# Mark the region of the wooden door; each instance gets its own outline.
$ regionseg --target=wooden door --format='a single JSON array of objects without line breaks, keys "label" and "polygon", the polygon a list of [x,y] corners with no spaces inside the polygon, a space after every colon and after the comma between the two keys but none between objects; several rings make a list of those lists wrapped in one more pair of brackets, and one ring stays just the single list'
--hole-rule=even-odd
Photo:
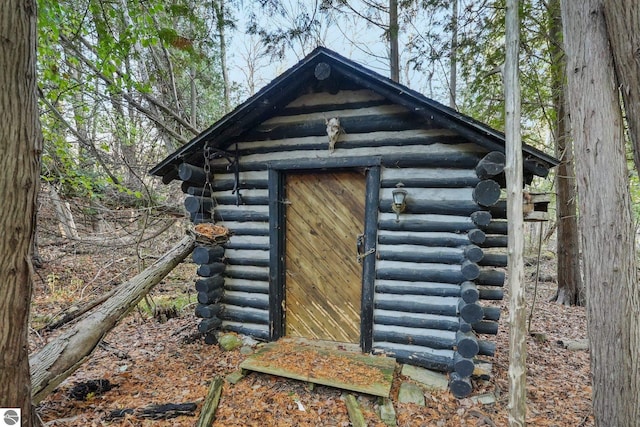
[{"label": "wooden door", "polygon": [[365,192],[365,175],[356,171],[342,172],[288,174],[286,181],[286,195],[288,202],[286,213],[286,242],[285,246],[286,286],[285,294],[286,310],[285,315],[286,335],[341,342],[360,343],[360,316],[362,285],[362,266],[356,261],[356,240],[358,235],[364,232]]}]

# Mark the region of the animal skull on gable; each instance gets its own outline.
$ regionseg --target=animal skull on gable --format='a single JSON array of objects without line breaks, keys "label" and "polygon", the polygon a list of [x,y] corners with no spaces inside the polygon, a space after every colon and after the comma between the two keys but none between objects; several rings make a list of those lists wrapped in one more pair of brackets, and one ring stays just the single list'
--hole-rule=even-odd
[{"label": "animal skull on gable", "polygon": [[333,153],[335,145],[338,141],[340,136],[344,131],[340,124],[340,119],[336,117],[328,119],[325,119],[326,126],[326,130],[329,140],[329,151]]}]

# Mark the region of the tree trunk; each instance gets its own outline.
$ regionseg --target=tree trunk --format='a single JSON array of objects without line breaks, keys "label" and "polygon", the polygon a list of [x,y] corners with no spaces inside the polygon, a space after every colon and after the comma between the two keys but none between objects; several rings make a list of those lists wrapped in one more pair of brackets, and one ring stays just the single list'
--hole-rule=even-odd
[{"label": "tree trunk", "polygon": [[195,239],[191,236],[187,236],[151,266],[130,280],[120,286],[114,296],[92,311],[74,326],[57,337],[29,359],[32,369],[31,381],[33,402],[38,403],[52,390],[75,371],[90,355],[106,334],[159,282],[177,265],[191,253],[195,245]]},{"label": "tree trunk", "polygon": [[556,181],[557,201],[556,205],[557,243],[557,276],[558,288],[554,299],[557,303],[567,305],[585,305],[584,287],[580,268],[579,235],[577,215],[573,144],[569,134],[569,124],[566,110],[565,87],[565,80],[566,60],[562,46],[562,26],[560,8],[560,0],[550,0],[549,5],[550,26],[549,31],[553,103],[556,114],[553,130],[556,150],[556,157],[561,161],[556,170]]},{"label": "tree trunk", "polygon": [[451,1],[452,7],[451,30],[452,34],[450,50],[450,62],[449,85],[449,107],[453,109],[457,109],[456,99],[457,91],[457,60],[458,38],[458,17],[459,9],[458,0]]},{"label": "tree trunk", "polygon": [[526,309],[524,279],[524,231],[523,208],[523,166],[521,132],[521,113],[519,66],[520,21],[518,7],[518,0],[508,0],[506,4],[505,33],[506,52],[504,76],[505,108],[506,165],[505,170],[507,185],[508,244],[508,271],[510,295],[509,314],[509,390],[508,417],[510,426],[525,426],[526,410]]},{"label": "tree trunk", "polygon": [[0,108],[2,119],[0,130],[0,198],[3,204],[3,212],[0,218],[0,275],[2,282],[0,289],[0,316],[2,323],[0,330],[0,408],[21,408],[23,426],[29,427],[35,424],[31,403],[31,390],[28,357],[28,341],[29,311],[32,289],[32,261],[31,252],[35,228],[36,202],[39,184],[40,158],[42,147],[36,89],[36,1],[3,0],[0,4]]},{"label": "tree trunk", "polygon": [[69,205],[67,202],[63,201],[53,185],[45,184],[48,190],[50,199],[52,203],[59,223],[62,236],[69,239],[78,240],[79,238],[76,225]]},{"label": "tree trunk", "polygon": [[634,157],[636,170],[640,173],[640,30],[640,9],[637,0],[604,0],[606,27],[614,58],[614,66],[624,104],[629,133],[634,149]]},{"label": "tree trunk", "polygon": [[216,26],[218,34],[220,46],[220,51],[221,67],[223,82],[223,90],[225,110],[224,112],[227,113],[230,111],[230,81],[228,75],[226,52],[225,25],[225,17],[224,0],[213,0],[212,5],[215,14],[216,22]]},{"label": "tree trunk", "polygon": [[399,64],[399,52],[398,39],[399,35],[398,12],[398,0],[389,0],[389,30],[390,52],[390,77],[394,82],[399,82],[400,69]]},{"label": "tree trunk", "polygon": [[568,75],[568,99],[576,157],[576,170],[584,265],[584,274],[587,297],[587,320],[593,382],[593,401],[596,426],[640,426],[640,406],[637,401],[640,391],[640,290],[637,280],[634,239],[635,233],[631,213],[623,132],[623,124],[612,54],[608,39],[602,0],[565,0],[561,2]]}]

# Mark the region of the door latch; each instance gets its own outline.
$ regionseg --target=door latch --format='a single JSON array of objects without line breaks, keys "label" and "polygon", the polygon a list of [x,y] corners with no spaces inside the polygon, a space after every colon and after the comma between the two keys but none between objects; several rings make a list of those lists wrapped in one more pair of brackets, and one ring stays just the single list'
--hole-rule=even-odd
[{"label": "door latch", "polygon": [[364,234],[360,234],[357,236],[356,243],[356,248],[357,254],[356,256],[357,262],[361,264],[363,259],[367,256],[371,254],[375,253],[376,249],[374,248],[369,249],[365,253],[365,241]]}]

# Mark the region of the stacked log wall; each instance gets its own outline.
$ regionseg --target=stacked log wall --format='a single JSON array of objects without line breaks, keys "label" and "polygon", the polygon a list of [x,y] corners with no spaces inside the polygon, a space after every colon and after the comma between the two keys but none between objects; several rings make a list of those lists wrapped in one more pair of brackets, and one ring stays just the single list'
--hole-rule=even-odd
[{"label": "stacked log wall", "polygon": [[[500,188],[490,161],[479,173],[476,169],[487,154],[484,148],[459,136],[456,132],[423,119],[368,90],[343,90],[336,94],[312,93],[300,97],[270,119],[240,135],[227,149],[239,156],[237,165],[231,165],[227,159],[215,159],[210,162],[213,177],[210,188],[203,188],[202,168],[192,165],[184,168],[196,182],[185,181],[182,189],[189,195],[185,204],[194,222],[213,220],[231,230],[232,236],[226,245],[222,321],[222,328],[269,339],[269,329],[269,169],[292,170],[379,165],[382,171],[378,218],[378,233],[374,307],[373,343],[376,349],[393,353],[399,360],[444,371],[458,371],[467,379],[473,356],[461,358],[458,349],[463,344],[467,356],[478,346],[478,353],[491,351],[491,346],[476,337],[477,345],[469,344],[477,334],[497,333],[496,313],[487,318],[481,300],[497,298],[504,276],[494,270],[504,260],[494,256],[482,261],[487,248],[505,247],[499,215],[493,215]],[[408,192],[407,207],[398,223],[391,209],[391,192],[398,182],[402,182]],[[325,120],[338,117],[343,129],[334,150],[330,152]],[[467,286],[465,300],[461,293],[462,283],[471,283],[475,288]]]},{"label": "stacked log wall", "polygon": [[[454,372],[451,388],[462,396],[474,371],[476,356],[492,354],[496,346],[485,336],[497,333],[499,312],[490,303],[501,298],[504,273],[493,268],[507,266],[504,250],[497,253],[495,249],[507,246],[501,240],[485,247],[486,238],[502,237],[503,222],[493,218],[492,212],[502,219],[501,209],[493,206],[499,201],[501,186],[492,177],[503,170],[501,166],[491,175],[485,175],[472,168],[382,168],[378,228],[377,258],[374,303],[373,347],[377,351],[393,355],[402,362],[417,364],[431,369]],[[400,182],[407,193],[405,211],[397,218],[392,209],[392,192]]]}]

